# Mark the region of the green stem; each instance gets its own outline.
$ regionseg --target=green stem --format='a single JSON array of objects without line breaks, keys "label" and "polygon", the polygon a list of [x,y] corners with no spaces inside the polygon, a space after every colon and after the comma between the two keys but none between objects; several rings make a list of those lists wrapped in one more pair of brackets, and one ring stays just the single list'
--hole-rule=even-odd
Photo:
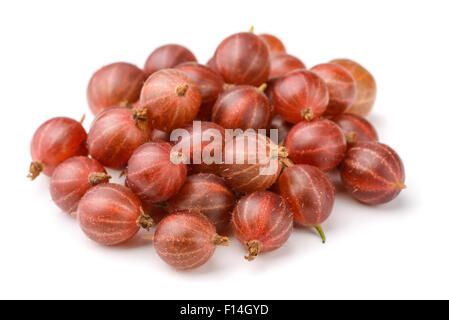
[{"label": "green stem", "polygon": [[327,242],[326,241],[326,237],[322,228],[320,225],[316,226],[315,228],[318,232],[321,237],[323,243]]}]

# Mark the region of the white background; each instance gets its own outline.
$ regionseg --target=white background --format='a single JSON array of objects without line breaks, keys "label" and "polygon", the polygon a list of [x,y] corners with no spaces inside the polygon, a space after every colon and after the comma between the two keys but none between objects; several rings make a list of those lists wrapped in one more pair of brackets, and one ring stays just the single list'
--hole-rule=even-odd
[{"label": "white background", "polygon": [[[447,160],[449,68],[449,4],[444,1],[307,1],[161,1],[2,1],[0,5],[1,178],[0,227],[0,298],[175,298],[232,299],[367,298],[449,298],[449,250],[447,232],[449,221]],[[168,43],[179,43],[188,46],[204,64],[212,54],[217,44],[228,34],[247,30],[253,24],[257,33],[268,32],[277,35],[284,41],[289,52],[301,58],[309,66],[346,56],[360,62],[374,74],[378,85],[378,97],[374,110],[368,119],[376,126],[382,141],[394,147],[405,163],[407,189],[391,203],[374,208],[361,205],[340,192],[337,197],[333,214],[323,226],[329,241],[323,246],[313,230],[296,230],[283,248],[259,257],[251,264],[243,259],[244,251],[236,241],[228,248],[219,248],[208,264],[194,271],[178,272],[165,265],[157,256],[151,243],[138,237],[127,245],[108,249],[96,244],[84,236],[74,218],[62,213],[51,201],[46,176],[31,182],[25,178],[30,160],[29,143],[34,131],[43,121],[55,116],[68,116],[78,119],[87,112],[87,128],[92,118],[87,106],[85,90],[91,74],[103,65],[117,61],[128,61],[142,66],[150,52],[157,46]]]}]

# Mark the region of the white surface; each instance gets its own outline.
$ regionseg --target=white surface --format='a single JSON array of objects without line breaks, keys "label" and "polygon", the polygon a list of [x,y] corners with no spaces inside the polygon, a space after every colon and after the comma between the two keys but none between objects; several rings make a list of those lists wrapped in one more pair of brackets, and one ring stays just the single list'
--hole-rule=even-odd
[{"label": "white surface", "polygon": [[[449,298],[449,253],[446,233],[449,223],[447,180],[448,94],[449,51],[448,46],[448,3],[444,1],[307,1],[239,1],[76,1],[2,1],[0,5],[1,55],[0,61],[2,168],[0,227],[0,298],[248,298],[296,299],[301,298]],[[217,44],[227,35],[248,29],[253,24],[257,33],[268,32],[280,36],[289,52],[301,58],[309,67],[338,57],[348,57],[360,62],[374,74],[378,84],[378,97],[373,113],[368,117],[378,129],[381,140],[395,148],[402,157],[406,168],[408,188],[393,203],[375,208],[364,206],[339,193],[333,214],[323,226],[329,241],[323,246],[314,231],[296,230],[284,247],[249,263],[243,259],[244,251],[236,241],[228,248],[218,248],[214,257],[207,265],[191,272],[176,272],[158,258],[151,244],[138,238],[128,245],[115,248],[101,247],[85,237],[73,218],[63,213],[52,203],[48,190],[48,178],[41,177],[31,184],[25,177],[30,160],[29,143],[35,129],[48,118],[64,115],[78,119],[84,112],[88,115],[86,125],[92,120],[87,105],[85,91],[90,75],[102,65],[117,61],[128,61],[142,66],[147,56],[155,47],[167,43],[179,43],[188,46],[204,64],[212,54]]]}]

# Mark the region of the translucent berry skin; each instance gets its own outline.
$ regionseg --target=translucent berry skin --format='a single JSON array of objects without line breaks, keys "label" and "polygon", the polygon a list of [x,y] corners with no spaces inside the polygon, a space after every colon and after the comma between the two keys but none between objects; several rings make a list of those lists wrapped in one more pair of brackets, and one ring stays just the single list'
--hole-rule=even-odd
[{"label": "translucent berry skin", "polygon": [[128,241],[138,232],[139,228],[137,221],[141,213],[141,201],[126,187],[121,185],[109,183],[104,183],[96,186],[87,191],[85,195],[80,200],[77,213],[79,223],[83,231],[90,239],[103,245],[112,246]]},{"label": "translucent berry skin", "polygon": [[217,237],[215,228],[206,216],[198,212],[194,213],[187,211],[177,211],[164,218],[157,226],[154,236],[154,247],[160,258],[173,267],[180,270],[184,270],[196,268],[207,262],[212,256],[215,250],[214,237]]},{"label": "translucent berry skin", "polygon": [[65,212],[75,212],[78,206],[78,204],[83,195],[92,187],[94,182],[89,181],[89,176],[94,173],[100,173],[104,174],[105,178],[102,182],[106,182],[108,181],[106,169],[96,160],[83,156],[76,156],[66,160],[56,167],[50,181],[50,191],[52,199],[58,207],[62,209]]},{"label": "translucent berry skin", "polygon": [[176,69],[186,73],[198,87],[201,97],[201,104],[199,113],[197,115],[197,119],[208,121],[211,117],[211,110],[216,100],[223,90],[224,81],[220,75],[209,67],[193,62],[188,62],[177,66]]},{"label": "translucent berry skin", "polygon": [[[30,150],[33,163],[39,163],[43,165],[42,172],[48,176],[52,175],[55,168],[65,160],[71,157],[81,155],[87,155],[86,142],[87,134],[80,122],[66,117],[57,117],[46,121],[37,129],[32,138]],[[38,176],[41,170],[34,171],[30,166],[30,173],[29,177],[33,180]]]},{"label": "translucent berry skin", "polygon": [[277,129],[278,131],[278,141],[279,143],[284,142],[293,125],[289,123],[282,119],[281,115],[276,115],[272,117],[270,125],[270,129]]},{"label": "translucent berry skin", "polygon": [[[194,125],[188,125],[183,128],[188,133],[177,141],[176,146],[180,148],[181,151],[188,150],[185,155],[190,157],[190,168],[195,172],[214,173],[218,173],[218,164],[214,163],[206,164],[202,156],[204,151],[204,154],[209,155],[213,157],[217,152],[221,152],[222,156],[225,144],[225,131],[223,127],[213,122],[201,121],[199,123],[201,130],[194,130]],[[193,163],[198,159],[201,163],[197,164]],[[220,157],[218,162],[222,162],[222,157]]]},{"label": "translucent berry skin", "polygon": [[227,187],[221,178],[213,174],[199,173],[187,177],[186,182],[177,194],[169,200],[168,207],[170,212],[185,210],[192,212],[198,212],[207,216],[214,225],[219,234],[227,234],[229,231],[231,215],[235,202],[235,197],[231,190]]},{"label": "translucent berry skin", "polygon": [[281,53],[270,56],[270,69],[269,78],[277,77],[282,76],[288,73],[297,69],[304,69],[306,68],[303,62],[299,59],[293,56],[286,53]]},{"label": "translucent berry skin", "polygon": [[127,108],[119,107],[113,107],[105,110],[97,116],[92,124],[88,134],[87,143],[89,154],[103,165],[110,168],[117,169],[124,168],[135,149],[142,144],[148,141],[151,135],[151,131],[146,123],[140,128],[133,117],[133,111]]},{"label": "translucent berry skin", "polygon": [[193,53],[189,50],[181,45],[173,44],[167,44],[169,45],[164,45],[154,50],[147,59],[145,64],[144,71],[147,77],[156,72],[163,69],[173,68],[182,63],[187,62],[196,62],[197,60]]},{"label": "translucent berry skin", "polygon": [[126,184],[142,201],[157,202],[166,201],[177,193],[184,183],[186,178],[187,170],[186,165],[181,162],[177,164],[172,163],[172,160],[181,160],[174,158],[178,157],[172,151],[172,144],[165,142],[148,142],[137,148],[129,160],[126,172]]},{"label": "translucent berry skin", "polygon": [[188,75],[181,71],[173,69],[165,69],[152,74],[146,81],[143,87],[140,98],[140,107],[146,109],[148,117],[151,122],[151,127],[167,132],[171,131],[174,129],[179,128],[193,121],[197,115],[201,104],[201,95],[199,90],[195,83],[190,79]]},{"label": "translucent berry skin", "polygon": [[145,81],[146,77],[143,71],[134,65],[127,63],[120,62],[108,65],[96,71],[90,80],[87,91],[88,105],[95,116],[107,108],[117,106],[127,107],[130,106],[138,100],[140,95],[141,89]]},{"label": "translucent berry skin", "polygon": [[400,192],[404,188],[405,174],[403,163],[398,154],[391,148],[384,144],[377,142],[368,141],[364,142],[360,142],[348,150],[346,157],[342,162],[340,168],[341,179],[345,188],[352,197],[363,203],[371,205],[376,205],[386,203],[394,199]]},{"label": "translucent berry skin", "polygon": [[274,55],[280,53],[285,53],[286,51],[285,47],[281,40],[274,36],[270,34],[260,34],[259,36],[264,42],[267,46],[271,55]]},{"label": "translucent berry skin", "polygon": [[[235,137],[230,141],[225,144],[224,157],[225,162],[219,166],[219,173],[225,180],[226,184],[236,191],[243,193],[249,193],[267,189],[276,182],[281,170],[281,166],[279,162],[265,162],[258,156],[258,151],[250,150],[249,146],[254,145],[260,145],[266,149],[260,152],[268,158],[277,152],[277,147],[269,138],[257,133],[254,135],[248,135],[242,134]],[[269,170],[270,164],[273,165],[272,170],[264,172],[267,174],[261,174],[261,170]]]},{"label": "translucent berry skin", "polygon": [[357,93],[355,101],[352,105],[346,112],[356,114],[360,116],[366,116],[371,110],[375,102],[377,90],[377,88],[375,80],[371,73],[359,64],[351,60],[347,59],[337,59],[330,62],[331,63],[340,65],[349,71],[356,81]]},{"label": "translucent berry skin", "polygon": [[343,113],[355,102],[357,91],[356,82],[352,74],[340,65],[327,63],[318,65],[310,69],[324,80],[327,85],[329,93],[329,103],[325,112],[324,115],[337,115]]},{"label": "translucent berry skin", "polygon": [[287,240],[291,234],[293,225],[293,216],[283,199],[278,195],[274,193],[266,191],[260,191],[249,194],[238,201],[232,214],[232,226],[235,235],[238,239],[249,252],[249,255],[245,259],[252,260],[260,253],[274,250],[282,246]]},{"label": "translucent berry skin", "polygon": [[375,129],[370,122],[363,118],[354,114],[341,114],[330,119],[334,122],[341,128],[346,138],[348,146],[349,148],[357,142],[370,141],[378,141],[378,135]]},{"label": "translucent berry skin", "polygon": [[301,122],[295,125],[290,131],[285,141],[285,145],[287,149],[289,157],[295,164],[307,164],[315,166],[324,171],[328,171],[336,168],[343,159],[347,149],[346,139],[341,129],[332,121],[325,119],[316,119],[309,122]]},{"label": "translucent berry skin", "polygon": [[206,64],[209,68],[218,73],[219,73],[218,69],[216,65],[215,58],[215,54],[214,56],[210,58]]},{"label": "translucent berry skin", "polygon": [[267,81],[270,67],[269,58],[269,52],[267,46],[257,35],[247,32],[232,35],[225,39],[221,43],[217,48],[215,54],[215,64],[218,71],[221,75],[226,83],[240,85],[248,85],[259,86]]},{"label": "translucent berry skin", "polygon": [[277,113],[281,115],[285,120],[291,123],[296,123],[305,120],[311,120],[322,115],[326,110],[329,100],[329,96],[327,86],[325,82],[319,76],[312,72],[307,70],[293,71],[276,81],[273,93],[273,102]]},{"label": "translucent berry skin", "polygon": [[218,99],[212,109],[212,121],[217,123],[226,129],[240,129],[244,130],[252,128],[253,129],[266,129],[269,125],[271,114],[270,102],[263,92],[255,87],[254,86],[243,86],[237,86],[224,92]]},{"label": "translucent berry skin", "polygon": [[317,227],[327,219],[331,214],[334,202],[335,192],[332,183],[325,173],[316,167],[308,165],[295,165],[284,170],[279,179],[277,186],[281,195],[288,205],[294,216],[296,221],[305,226],[310,227]]}]

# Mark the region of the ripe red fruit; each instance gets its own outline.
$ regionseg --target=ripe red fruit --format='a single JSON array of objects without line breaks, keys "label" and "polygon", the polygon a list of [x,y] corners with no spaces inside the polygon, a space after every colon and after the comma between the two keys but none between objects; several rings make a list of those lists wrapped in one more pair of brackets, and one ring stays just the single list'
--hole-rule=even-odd
[{"label": "ripe red fruit", "polygon": [[73,212],[77,209],[79,201],[82,197],[91,187],[103,182],[107,182],[111,178],[107,173],[103,166],[97,161],[84,156],[76,156],[66,160],[56,167],[50,181],[50,187],[51,197],[57,206],[66,212]]},{"label": "ripe red fruit", "polygon": [[[191,169],[195,172],[217,173],[218,169],[218,164],[222,162],[223,151],[225,143],[225,130],[219,125],[213,122],[201,121],[197,121],[183,128],[185,131],[175,145],[178,150],[184,153],[184,155],[189,157]],[[204,154],[208,159],[204,158]]]},{"label": "ripe red fruit", "polygon": [[145,83],[142,90],[140,100],[140,107],[147,110],[148,117],[151,121],[151,127],[167,132],[180,127],[193,121],[198,113],[201,102],[201,96],[197,86],[187,75],[181,71],[173,69],[165,69],[152,74]]},{"label": "ripe red fruit", "polygon": [[370,141],[356,143],[354,147],[350,148],[340,167],[340,173],[343,184],[350,195],[359,201],[371,205],[375,205],[385,203],[394,199],[404,187],[405,173],[403,163],[399,156],[393,149],[382,143]]},{"label": "ripe red fruit", "polygon": [[158,224],[162,219],[168,215],[168,210],[166,204],[167,203],[152,203],[148,201],[142,201],[141,199],[142,203],[142,208],[143,210],[146,215],[151,217],[153,221],[154,225]]},{"label": "ripe red fruit", "polygon": [[269,99],[271,106],[270,105],[272,115],[275,114],[275,110],[274,106],[273,97],[274,88],[276,83],[281,77],[271,77],[266,83],[267,86],[264,92],[268,99]]},{"label": "ripe red fruit", "polygon": [[288,152],[289,157],[295,164],[306,164],[313,165],[324,171],[328,171],[337,167],[344,157],[347,149],[346,140],[342,130],[336,124],[329,120],[325,119],[316,119],[309,122],[301,122],[294,126],[289,133],[285,141],[285,146]]},{"label": "ripe red fruit", "polygon": [[147,77],[156,72],[163,69],[173,68],[182,63],[187,62],[197,62],[196,58],[192,52],[186,48],[180,45],[172,44],[167,44],[169,45],[164,45],[154,50],[150,55],[147,60],[145,64],[144,70]]},{"label": "ripe red fruit", "polygon": [[324,115],[337,115],[344,112],[354,103],[357,92],[356,83],[354,77],[344,68],[336,64],[326,63],[328,64],[321,64],[310,69],[323,79],[327,85],[329,93],[329,103],[325,112]]},{"label": "ripe red fruit", "polygon": [[166,201],[177,193],[184,183],[186,178],[187,170],[186,166],[183,162],[175,163],[183,159],[182,154],[172,152],[172,147],[170,143],[164,142],[148,142],[137,148],[129,160],[126,172],[126,184],[142,201],[157,202]]},{"label": "ripe red fruit", "polygon": [[235,197],[231,190],[227,188],[223,180],[219,177],[213,174],[199,173],[187,177],[186,182],[177,194],[169,200],[168,207],[170,212],[184,210],[201,213],[208,217],[215,227],[218,233],[223,234],[228,233],[230,224],[231,215],[235,202]]},{"label": "ripe red fruit", "polygon": [[279,152],[278,146],[271,141],[268,137],[257,133],[254,134],[246,133],[237,136],[226,143],[224,153],[224,163],[219,166],[219,174],[224,178],[226,183],[233,189],[242,193],[250,193],[256,191],[267,189],[274,184],[280,174],[281,166],[277,159],[272,157],[277,156]]},{"label": "ripe red fruit", "polygon": [[177,269],[183,270],[196,268],[207,262],[212,256],[217,245],[225,246],[229,246],[229,239],[218,235],[213,225],[206,216],[200,213],[194,213],[186,211],[177,211],[164,218],[157,226],[154,236],[154,246],[159,256],[168,264]]},{"label": "ripe red fruit", "polygon": [[337,124],[342,130],[346,138],[347,143],[349,148],[351,146],[356,142],[369,141],[377,141],[378,137],[377,133],[374,127],[365,119],[361,117],[354,114],[341,114],[330,119]]},{"label": "ripe red fruit", "polygon": [[211,116],[211,110],[216,100],[223,90],[224,81],[218,73],[206,66],[193,62],[187,62],[176,67],[176,69],[186,73],[198,87],[201,97],[201,103],[200,110],[197,116],[197,119],[208,121]]},{"label": "ripe red fruit", "polygon": [[281,40],[274,36],[270,34],[260,34],[259,36],[264,42],[267,46],[271,55],[273,55],[281,53],[285,53],[286,51],[285,47]]},{"label": "ripe red fruit", "polygon": [[153,222],[151,218],[143,213],[140,200],[126,187],[121,185],[109,183],[102,183],[88,190],[79,202],[77,214],[80,226],[85,234],[91,239],[103,245],[116,245],[124,242],[132,238],[138,231],[140,227],[148,230],[152,226]]},{"label": "ripe red fruit", "polygon": [[245,32],[234,34],[223,40],[216,50],[215,55],[215,64],[218,71],[221,75],[226,83],[240,85],[247,85],[260,86],[268,80],[270,66],[268,49],[265,43],[257,36],[250,32]]},{"label": "ripe red fruit", "polygon": [[48,176],[52,175],[54,170],[60,163],[69,158],[74,156],[87,154],[86,143],[86,139],[87,135],[81,123],[72,119],[64,117],[57,117],[46,121],[37,129],[33,136],[31,143],[31,153],[32,161],[30,165],[28,177],[33,180],[42,172]]},{"label": "ripe red fruit", "polygon": [[106,108],[117,106],[129,107],[139,99],[141,89],[145,81],[146,77],[143,71],[135,66],[128,63],[113,63],[102,68],[95,72],[90,80],[87,91],[88,105],[95,116]]},{"label": "ripe red fruit", "polygon": [[282,118],[280,115],[276,115],[272,117],[270,125],[270,128],[278,130],[278,142],[280,143],[284,141],[286,141],[285,140],[293,125],[292,125],[284,120]]},{"label": "ripe red fruit", "polygon": [[324,243],[325,237],[320,225],[328,218],[332,211],[334,200],[334,187],[325,173],[316,167],[308,165],[294,165],[284,170],[279,179],[277,186],[283,199],[285,199],[297,222],[307,227],[315,227],[320,234]]},{"label": "ripe red fruit", "polygon": [[311,120],[322,115],[326,110],[329,100],[327,85],[319,76],[312,72],[307,70],[293,71],[276,81],[273,93],[273,100],[276,111],[287,121],[292,123],[296,123],[303,120]]},{"label": "ripe red fruit", "polygon": [[110,168],[119,169],[123,168],[134,151],[138,146],[149,140],[151,133],[145,111],[135,109],[131,110],[127,108],[117,107],[113,107],[105,110],[96,117],[88,133],[87,144],[88,149],[91,156],[105,166]]},{"label": "ripe red fruit", "polygon": [[258,89],[252,86],[248,86],[237,86],[224,92],[218,99],[212,109],[212,121],[217,123],[226,129],[240,129],[244,130],[252,128],[253,129],[266,129],[269,125],[271,110],[269,101],[263,92],[266,86],[265,84]]},{"label": "ripe red fruit", "polygon": [[371,110],[375,102],[377,89],[375,80],[371,73],[359,64],[351,60],[347,59],[337,59],[330,62],[331,63],[340,65],[350,72],[354,78],[356,82],[357,89],[357,93],[355,101],[352,105],[347,112],[350,113],[356,114],[360,116],[366,116]]},{"label": "ripe red fruit", "polygon": [[292,232],[293,222],[293,218],[292,214],[288,209],[283,199],[278,195],[274,193],[266,191],[258,191],[246,196],[239,200],[232,214],[232,224],[234,233],[239,240],[245,247],[248,251],[248,256],[244,257],[249,261],[254,260],[260,252],[267,252],[279,248],[286,242]]},{"label": "ripe red fruit", "polygon": [[219,73],[218,69],[215,62],[215,54],[214,56],[210,58],[206,64],[209,68],[218,73]]},{"label": "ripe red fruit", "polygon": [[286,53],[279,53],[270,57],[270,69],[269,78],[277,77],[279,76],[283,76],[288,73],[297,69],[305,69],[305,66],[301,60],[293,56]]},{"label": "ripe red fruit", "polygon": [[162,131],[157,129],[153,129],[152,131],[150,140],[153,141],[162,141],[169,142],[170,140],[170,133]]}]

